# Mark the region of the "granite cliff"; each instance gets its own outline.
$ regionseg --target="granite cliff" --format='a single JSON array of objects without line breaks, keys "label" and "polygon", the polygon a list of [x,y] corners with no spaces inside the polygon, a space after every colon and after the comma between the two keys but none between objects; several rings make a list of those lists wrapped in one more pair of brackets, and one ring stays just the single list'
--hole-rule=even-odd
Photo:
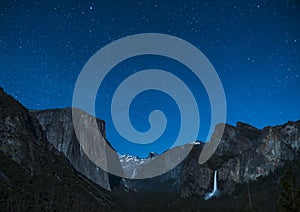
[{"label": "granite cliff", "polygon": [[[225,130],[220,143],[214,155],[203,165],[198,165],[198,160],[204,144],[200,142],[185,145],[174,149],[186,148],[190,145],[193,145],[192,150],[183,162],[170,171],[160,176],[148,179],[138,180],[122,179],[120,186],[125,188],[129,191],[172,191],[179,194],[183,197],[188,197],[195,194],[202,196],[212,187],[213,171],[218,169],[218,176],[219,186],[222,191],[229,194],[235,190],[235,185],[245,183],[256,180],[259,176],[266,176],[277,168],[283,166],[286,161],[294,160],[299,154],[300,140],[299,136],[300,126],[300,121],[296,121],[273,127],[269,126],[262,129],[258,129],[250,125],[240,122],[235,126],[225,124]],[[42,128],[46,135],[47,140],[57,149],[64,154],[78,171],[83,174],[94,182],[109,190],[114,186],[119,186],[119,179],[107,173],[91,162],[81,149],[73,130],[71,109],[55,109],[57,110],[33,111],[30,113],[37,118]],[[123,170],[134,169],[137,175],[141,170],[139,164],[144,163],[145,159],[141,159],[131,156],[122,156],[120,160]],[[105,136],[105,126],[103,121],[98,120],[98,125]],[[119,160],[117,154],[113,156],[113,160]],[[219,133],[219,125],[215,130],[215,134]]]},{"label": "granite cliff", "polygon": [[92,211],[101,209],[108,210],[113,207],[114,202],[108,191],[91,182],[85,177],[76,171],[63,154],[56,150],[47,140],[43,130],[39,124],[38,120],[23,106],[0,88],[0,201],[0,208],[6,211],[24,211],[33,210],[37,211],[46,210],[79,210],[88,209]]},{"label": "granite cliff", "polygon": [[[256,180],[259,176],[266,176],[277,168],[283,166],[286,161],[294,160],[299,154],[300,140],[299,136],[300,126],[300,121],[294,122],[289,122],[285,124],[273,127],[269,126],[262,129],[258,129],[246,123],[238,122],[236,126],[225,124],[225,130],[220,143],[214,155],[203,165],[198,165],[198,160],[204,144],[200,142],[185,145],[174,149],[186,148],[190,145],[193,145],[192,150],[183,162],[170,171],[160,176],[152,178],[139,180],[123,179],[122,180],[107,173],[91,162],[81,149],[73,129],[71,109],[56,109],[54,110],[32,111],[31,115],[36,117],[42,127],[47,139],[56,149],[64,154],[76,169],[78,171],[94,182],[109,190],[113,187],[121,186],[130,191],[171,191],[177,193],[182,197],[188,197],[195,194],[202,196],[212,187],[213,171],[218,169],[218,176],[219,186],[222,191],[226,193],[230,193],[234,191],[237,184],[241,184]],[[124,156],[119,159],[125,173],[127,169],[135,169],[137,174],[141,171],[139,164],[143,164],[145,159],[140,159],[133,156]],[[105,135],[105,125],[103,121],[98,120],[98,125],[103,135]],[[112,158],[116,161],[119,160],[116,153]],[[214,133],[219,133],[219,126],[217,126]]]},{"label": "granite cliff", "polygon": [[[179,153],[182,149],[192,147],[191,151],[185,159],[173,169],[162,175],[152,178],[137,180],[115,177],[96,166],[86,155],[80,146],[74,131],[72,120],[72,112],[71,108],[36,111],[29,111],[0,88],[0,198],[5,208],[25,210],[32,209],[43,210],[81,208],[93,210],[112,208],[116,202],[122,204],[124,210],[139,205],[135,202],[131,202],[130,198],[137,198],[137,203],[141,200],[146,201],[161,193],[158,197],[165,197],[165,193],[173,197],[166,202],[177,200],[180,195],[182,201],[194,197],[203,199],[204,194],[212,189],[214,171],[218,169],[218,187],[223,194],[227,195],[224,201],[236,202],[227,198],[239,191],[241,185],[250,185],[260,188],[260,183],[265,182],[270,183],[270,180],[262,180],[262,176],[272,180],[273,194],[280,191],[279,183],[282,173],[281,168],[292,162],[295,171],[299,168],[300,144],[299,132],[300,128],[300,121],[292,122],[276,126],[269,126],[259,129],[247,124],[239,122],[234,126],[226,124],[223,136],[219,145],[212,157],[204,165],[199,165],[198,160],[204,145],[201,141],[171,149]],[[148,169],[141,168],[140,164],[146,163],[146,159],[142,159],[132,156],[123,156],[119,159],[118,154],[100,156],[108,165],[112,163],[125,173],[133,170],[136,175],[142,174]],[[104,149],[111,146],[105,139],[105,122],[97,119],[97,124],[104,138],[99,141]],[[90,115],[81,111],[78,120],[83,123],[82,128],[89,128],[92,119]],[[118,200],[113,199],[107,190],[111,190],[115,186],[115,194],[121,194]],[[155,160],[161,156],[150,152],[149,159]],[[220,125],[217,125],[212,140],[220,133]],[[211,208],[213,206],[200,201],[203,207]],[[175,162],[166,157],[163,164]],[[274,195],[270,201],[278,200],[278,196]],[[167,205],[171,209],[177,202]],[[240,201],[244,201],[242,197],[235,195]],[[146,195],[145,200],[140,196]],[[265,196],[262,192],[259,197]]]},{"label": "granite cliff", "polygon": [[[89,179],[106,189],[111,191],[111,182],[116,181],[116,178],[95,165],[88,157],[82,149],[75,134],[72,119],[72,108],[66,108],[64,109],[58,109],[39,111],[31,111],[31,115],[35,116],[39,122],[42,128],[45,133],[47,140],[60,152],[62,152],[71,163],[75,169],[84,175]],[[89,128],[92,121],[89,114],[81,112],[80,117],[81,115],[80,122],[86,121],[86,125],[82,125],[82,128]],[[116,153],[110,156],[110,160],[108,161],[108,157],[104,157],[104,161],[106,159],[108,164],[114,162],[119,164],[119,159]],[[97,119],[97,123],[102,135],[105,137],[105,122],[101,120]],[[107,145],[111,145],[104,138],[99,141],[103,144],[103,148],[107,148]],[[122,167],[119,165],[119,170]],[[113,184],[119,184],[117,182]]]},{"label": "granite cliff", "polygon": [[[225,125],[225,130],[220,143],[214,155],[203,165],[199,165],[198,160],[204,144],[200,142],[196,142],[188,145],[194,145],[188,156],[174,169],[160,176],[151,179],[137,180],[123,179],[122,183],[124,187],[131,191],[150,191],[162,189],[171,190],[178,193],[182,197],[188,197],[194,195],[198,195],[202,196],[213,187],[213,174],[214,170],[218,170],[218,184],[223,193],[229,194],[234,191],[237,184],[247,183],[255,180],[262,176],[267,176],[277,168],[282,167],[287,161],[291,161],[299,157],[300,151],[300,139],[299,135],[300,129],[300,121],[296,122],[289,122],[283,125],[259,129],[244,123],[238,122],[237,126]],[[125,155],[120,161],[126,169],[129,163],[139,165],[144,159],[133,158]],[[214,132],[219,133],[219,125]]]},{"label": "granite cliff", "polygon": [[[300,121],[295,122],[289,122],[283,125],[272,127],[266,127],[260,130],[250,125],[238,122],[236,127],[228,125],[225,126],[225,130],[220,143],[215,153],[206,164],[200,165],[196,163],[203,145],[199,145],[194,147],[189,157],[184,162],[184,167],[182,173],[181,196],[188,196],[195,193],[202,195],[212,186],[213,171],[218,170],[219,188],[226,193],[232,193],[235,189],[235,185],[246,183],[250,181],[254,181],[261,176],[267,176],[277,168],[281,167],[287,162],[299,158],[300,150],[300,139],[299,135],[300,127]],[[215,132],[218,133],[218,127]],[[202,176],[210,176],[206,178]]]}]

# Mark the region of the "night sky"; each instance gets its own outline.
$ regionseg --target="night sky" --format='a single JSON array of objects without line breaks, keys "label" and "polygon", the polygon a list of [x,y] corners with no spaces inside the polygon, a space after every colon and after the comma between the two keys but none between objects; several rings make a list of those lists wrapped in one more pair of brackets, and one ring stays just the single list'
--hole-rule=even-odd
[{"label": "night sky", "polygon": [[[139,33],[163,33],[179,37],[189,42],[201,50],[214,66],[223,84],[227,102],[227,123],[235,125],[238,120],[261,128],[265,126],[282,124],[290,120],[294,121],[300,119],[300,62],[299,58],[300,44],[300,1],[295,1],[184,1],[101,1],[12,1],[0,0],[0,85],[7,92],[12,95],[29,109],[41,109],[71,107],[73,91],[78,75],[89,58],[102,47],[122,37]],[[168,127],[161,140],[148,145],[131,145],[119,136],[112,123],[110,113],[110,102],[114,91],[120,82],[133,73],[145,68],[157,68],[172,72],[184,80],[193,92],[200,106],[201,124],[198,140],[205,140],[210,122],[210,107],[207,95],[200,82],[191,75],[185,74],[187,70],[182,64],[167,58],[149,55],[132,58],[121,63],[113,69],[98,92],[96,103],[96,115],[106,121],[108,139],[121,154],[130,154],[145,156],[151,151],[162,152],[172,145],[172,139],[176,138],[180,120],[175,102],[165,94],[155,91],[144,92],[133,101],[130,113],[132,123],[138,130],[145,131],[149,126],[147,120],[150,111],[158,108],[163,110],[168,118]]]}]

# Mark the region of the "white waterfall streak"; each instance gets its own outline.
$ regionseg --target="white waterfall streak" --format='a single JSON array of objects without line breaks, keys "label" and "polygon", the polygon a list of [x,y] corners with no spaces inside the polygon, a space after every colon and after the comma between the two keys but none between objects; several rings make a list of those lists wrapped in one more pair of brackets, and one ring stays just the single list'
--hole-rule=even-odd
[{"label": "white waterfall streak", "polygon": [[219,190],[218,192],[217,181],[217,170],[215,170],[214,175],[214,182],[213,191],[211,192],[206,193],[204,199],[207,200],[215,196],[218,196]]},{"label": "white waterfall streak", "polygon": [[213,192],[214,194],[217,190],[217,169],[214,173],[214,183]]}]

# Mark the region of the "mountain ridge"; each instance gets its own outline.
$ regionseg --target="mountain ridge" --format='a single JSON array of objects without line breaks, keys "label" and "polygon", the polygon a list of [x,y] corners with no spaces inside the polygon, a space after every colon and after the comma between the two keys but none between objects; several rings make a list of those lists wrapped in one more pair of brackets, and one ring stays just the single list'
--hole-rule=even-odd
[{"label": "mountain ridge", "polygon": [[[124,187],[130,191],[147,191],[148,189],[159,189],[164,184],[165,189],[175,190],[180,193],[182,197],[187,197],[193,194],[203,195],[209,188],[213,170],[221,168],[220,173],[221,188],[223,185],[225,192],[231,193],[235,188],[235,183],[242,183],[248,180],[254,180],[263,175],[267,175],[278,166],[282,166],[286,160],[292,160],[295,156],[299,154],[299,136],[294,134],[298,132],[300,121],[293,122],[289,121],[284,124],[273,126],[267,126],[259,129],[249,124],[242,122],[237,122],[235,126],[229,124],[225,124],[225,130],[221,141],[216,151],[209,161],[202,166],[199,165],[197,159],[199,156],[204,144],[203,142],[195,142],[186,145],[195,145],[185,160],[179,164],[172,170],[160,176],[149,179],[141,180],[122,179],[108,174],[107,179],[114,178],[114,183],[110,183],[108,179],[106,184],[108,188],[113,187]],[[144,164],[144,159],[132,156],[127,157],[135,159],[130,161],[121,160],[121,165],[126,173],[126,169],[136,169],[135,173],[139,174],[139,164]],[[290,128],[293,135],[294,143],[289,143],[286,139],[287,132],[283,132],[285,128]],[[46,111],[35,111],[32,113],[42,113],[46,114],[52,111],[44,110]],[[251,161],[257,161],[247,169],[245,163],[251,164]],[[234,170],[229,167],[242,166],[240,170]],[[203,179],[202,175],[206,175],[205,180],[199,181],[196,176]],[[286,137],[280,141],[276,136]],[[256,158],[260,158],[265,163],[260,163]],[[264,150],[264,145],[268,149],[269,153]],[[191,178],[196,182],[191,184]],[[217,125],[215,134],[219,130]],[[185,148],[183,145],[176,148]],[[293,132],[292,127],[296,127]],[[236,159],[241,155],[241,159]],[[254,171],[254,166],[258,166]],[[61,111],[59,108],[55,111]],[[156,156],[150,159],[156,159]],[[282,151],[281,155],[278,153]],[[191,189],[186,187],[193,187]]]},{"label": "mountain ridge", "polygon": [[[198,160],[204,145],[201,141],[173,148],[174,152],[192,146],[191,150],[186,158],[174,168],[166,173],[156,177],[145,179],[135,180],[117,177],[97,168],[87,157],[82,150],[72,128],[72,119],[71,108],[57,109],[38,111],[28,110],[0,88],[0,157],[1,161],[0,172],[1,198],[17,200],[26,196],[28,192],[23,193],[15,198],[11,196],[21,191],[12,185],[17,184],[25,191],[32,191],[24,186],[29,185],[33,176],[37,188],[41,187],[46,190],[50,189],[41,182],[48,178],[56,187],[60,183],[65,184],[69,178],[79,183],[80,187],[87,184],[83,182],[89,182],[88,190],[80,194],[84,200],[83,205],[87,202],[93,202],[92,210],[98,207],[109,208],[114,205],[114,201],[107,191],[100,189],[88,180],[89,179],[107,190],[118,191],[125,190],[130,193],[145,194],[151,192],[171,193],[177,197],[188,199],[192,197],[204,198],[205,193],[212,190],[214,170],[218,170],[218,187],[225,196],[234,194],[241,185],[252,184],[263,177],[271,176],[279,169],[291,161],[298,161],[300,156],[300,121],[289,121],[282,125],[268,126],[259,129],[244,122],[237,122],[236,126],[225,124],[225,130],[219,145],[210,159],[205,164],[199,165]],[[48,205],[47,201],[55,202],[54,196],[49,195],[44,202],[40,201],[46,194],[40,191],[33,191],[41,196],[28,195],[32,200],[24,200],[20,207],[24,208],[36,207],[31,205],[32,201],[40,200],[38,207],[55,207]],[[10,168],[2,161],[6,161],[16,171],[24,170],[23,183],[15,183],[20,180],[12,177]],[[124,159],[122,166],[125,173],[127,164],[129,169],[134,169],[137,176],[141,170],[138,166],[128,164]],[[105,136],[105,123],[98,118],[98,125],[101,131]],[[119,162],[119,155],[115,155],[104,160]],[[77,188],[66,183],[73,199],[72,192]],[[160,156],[154,154],[147,159],[156,160]],[[110,146],[109,142],[104,137],[104,145]],[[146,159],[134,158],[136,163]],[[95,194],[105,199],[95,199]],[[57,201],[56,207],[60,207],[62,203]],[[74,203],[70,202],[68,207],[74,207]],[[219,133],[218,125],[214,133]],[[10,193],[11,188],[16,192]],[[84,116],[90,116],[84,112]],[[171,162],[167,160],[162,163]],[[126,198],[126,194],[122,198]]]},{"label": "mountain ridge", "polygon": [[69,161],[48,142],[42,129],[37,119],[21,104],[11,96],[7,94],[0,87],[0,189],[0,207],[4,210],[22,211],[33,210],[56,210],[87,209],[94,211],[101,209],[105,211],[115,207],[113,198],[106,190],[91,182],[73,168]]}]

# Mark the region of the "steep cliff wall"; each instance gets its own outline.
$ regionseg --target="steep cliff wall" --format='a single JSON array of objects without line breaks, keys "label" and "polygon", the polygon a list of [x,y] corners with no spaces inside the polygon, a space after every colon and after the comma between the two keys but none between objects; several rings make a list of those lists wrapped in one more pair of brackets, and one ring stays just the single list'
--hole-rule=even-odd
[{"label": "steep cliff wall", "polygon": [[12,97],[4,92],[0,87],[0,201],[0,208],[4,211],[27,211],[31,210],[38,211],[49,210],[53,211],[62,210],[80,210],[87,209],[90,211],[109,210],[113,204],[112,198],[106,190],[88,180],[76,171],[63,154],[58,151],[47,141],[44,133],[37,119],[22,105]]},{"label": "steep cliff wall", "polygon": [[215,153],[206,164],[202,165],[196,164],[203,145],[195,146],[184,162],[181,176],[182,180],[181,191],[181,195],[185,197],[194,194],[198,194],[202,195],[212,187],[213,171],[218,169],[218,182],[222,191],[226,193],[231,193],[235,188],[235,184],[244,183],[255,180],[261,176],[266,176],[277,168],[283,166],[286,161],[295,159],[300,153],[300,139],[299,135],[300,127],[300,121],[295,122],[289,122],[280,126],[270,127],[266,127],[261,130],[255,128],[247,124],[238,122],[236,127],[228,125],[225,126],[225,130],[221,141]]},{"label": "steep cliff wall", "polygon": [[[109,174],[97,166],[90,160],[81,147],[76,136],[73,125],[72,118],[72,108],[67,108],[65,109],[59,109],[39,111],[32,111],[31,114],[35,116],[38,120],[41,126],[46,135],[47,140],[59,151],[63,153],[69,160],[76,170],[78,171],[94,182],[106,189],[111,190],[110,182],[110,178]],[[92,117],[86,113],[81,112],[80,116],[84,118],[87,122],[81,127],[86,128],[90,128],[92,120],[88,118]],[[97,119],[97,123],[102,135],[105,136],[105,125],[104,121]],[[110,159],[107,163],[113,162],[111,160],[115,160],[115,163],[119,163],[118,155],[115,153]],[[104,148],[109,145],[105,139],[99,140],[102,144]],[[108,160],[109,157],[103,156],[103,160]],[[120,170],[122,168],[119,166]],[[79,121],[83,121],[83,119]]]},{"label": "steep cliff wall", "polygon": [[[283,125],[259,129],[244,123],[238,122],[236,127],[226,124],[224,133],[220,143],[216,151],[210,159],[203,165],[198,164],[199,156],[203,148],[204,144],[200,142],[196,142],[191,151],[184,161],[172,170],[160,176],[148,179],[138,180],[122,179],[121,185],[131,191],[154,191],[165,190],[177,192],[183,197],[188,197],[194,194],[201,195],[211,189],[214,170],[218,170],[218,181],[220,189],[226,193],[230,193],[235,190],[236,184],[244,183],[255,180],[261,176],[265,176],[274,171],[276,168],[284,165],[285,161],[292,160],[299,156],[300,138],[299,139],[300,121],[295,122],[289,122]],[[30,113],[36,117],[46,135],[48,141],[67,157],[77,170],[96,183],[107,189],[111,189],[110,184],[110,175],[92,163],[82,150],[75,135],[72,122],[72,113],[71,109],[59,109],[55,110],[33,111]],[[134,173],[145,172],[145,169],[141,170],[139,164],[144,163],[145,159],[140,159],[130,156],[123,156],[120,161],[125,173],[129,170],[135,170]],[[98,125],[103,135],[105,135],[104,121],[98,120]],[[115,154],[112,160],[119,162],[118,155]],[[217,126],[214,133],[219,134],[219,127]],[[164,163],[171,162],[166,160]],[[183,146],[178,149],[186,147]]]},{"label": "steep cliff wall", "polygon": [[[270,127],[266,127],[260,130],[250,125],[238,122],[236,127],[226,124],[224,133],[220,143],[214,155],[204,165],[199,165],[198,160],[204,144],[200,142],[195,144],[193,148],[185,160],[174,169],[158,177],[144,180],[134,180],[124,179],[122,184],[130,190],[138,191],[157,190],[163,187],[180,193],[182,197],[188,197],[194,194],[203,196],[207,191],[212,189],[213,183],[213,174],[214,170],[218,170],[218,183],[221,190],[226,193],[230,193],[235,190],[235,186],[238,184],[256,180],[258,177],[267,175],[278,167],[283,166],[286,161],[295,159],[300,153],[300,139],[299,135],[300,129],[300,121],[295,122],[289,122],[280,126]],[[135,168],[129,156],[124,156],[121,162],[125,168]],[[135,164],[139,164],[144,159],[135,159]],[[216,127],[215,133],[219,133],[219,128]]]}]

